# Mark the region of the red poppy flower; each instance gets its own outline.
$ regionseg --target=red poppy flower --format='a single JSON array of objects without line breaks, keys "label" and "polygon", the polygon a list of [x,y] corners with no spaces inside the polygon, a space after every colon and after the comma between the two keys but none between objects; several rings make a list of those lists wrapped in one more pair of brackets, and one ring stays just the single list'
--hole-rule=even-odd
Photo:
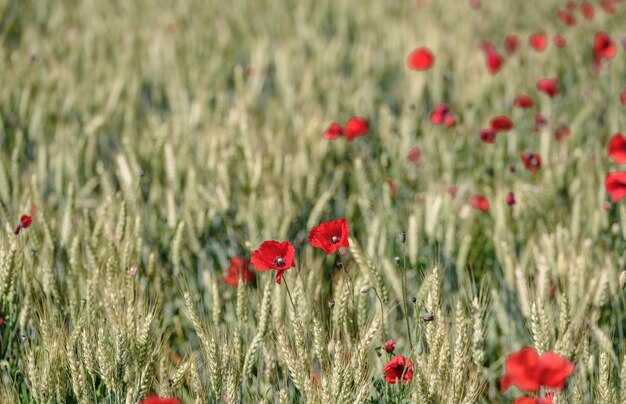
[{"label": "red poppy flower", "polygon": [[497,132],[491,129],[484,129],[480,131],[479,136],[482,142],[486,143],[491,144],[495,143],[496,137]]},{"label": "red poppy flower", "polygon": [[308,237],[310,244],[316,248],[320,248],[327,254],[331,254],[337,251],[341,247],[349,247],[348,237],[349,233],[348,223],[346,217],[335,221],[321,223],[319,226],[312,228]]},{"label": "red poppy flower", "polygon": [[534,105],[534,101],[530,96],[524,95],[518,95],[514,101],[514,106],[519,108],[526,109],[532,108]]},{"label": "red poppy flower", "polygon": [[620,101],[622,104],[622,105],[626,106],[626,86],[623,91],[620,94]]},{"label": "red poppy flower", "polygon": [[505,367],[505,374],[501,380],[501,391],[505,393],[511,386],[515,386],[524,391],[537,391],[541,386],[559,390],[563,388],[567,379],[573,372],[575,368],[574,364],[558,354],[551,352],[547,352],[540,356],[534,348],[527,347],[511,354],[506,358]]},{"label": "red poppy flower", "polygon": [[354,140],[355,138],[366,135],[369,129],[369,125],[367,120],[362,117],[357,116],[349,118],[345,125],[344,132],[347,141],[350,142]]},{"label": "red poppy flower", "polygon": [[600,2],[600,6],[604,9],[603,10],[609,14],[613,14],[617,11],[616,10],[614,6],[614,0],[603,0]]},{"label": "red poppy flower", "polygon": [[488,70],[491,75],[494,75],[498,73],[501,68],[503,62],[503,58],[498,53],[494,52],[490,52],[485,55],[486,59],[486,63]]},{"label": "red poppy flower", "polygon": [[523,397],[517,398],[514,402],[514,404],[553,404],[554,392],[548,392],[550,393],[546,393],[545,397]]},{"label": "red poppy flower", "polygon": [[564,47],[566,45],[566,41],[565,38],[560,35],[557,35],[553,37],[553,42],[555,45],[556,46],[560,48]]},{"label": "red poppy flower", "polygon": [[576,10],[577,6],[575,2],[572,0],[568,0],[566,4],[566,9],[572,11]]},{"label": "red poppy flower", "polygon": [[396,340],[390,339],[389,340],[385,342],[385,350],[389,353],[393,353],[395,349]]},{"label": "red poppy flower", "polygon": [[427,70],[433,65],[434,61],[434,57],[432,53],[429,49],[425,47],[421,47],[411,52],[407,60],[407,66],[412,70],[422,71]]},{"label": "red poppy flower", "polygon": [[574,15],[575,14],[573,14],[567,10],[559,10],[557,13],[557,18],[564,24],[568,26],[572,26],[576,24],[576,19]]},{"label": "red poppy flower", "polygon": [[545,50],[548,44],[548,40],[547,35],[543,32],[533,33],[529,38],[529,43],[536,51],[541,52]]},{"label": "red poppy flower", "polygon": [[527,170],[534,174],[541,169],[541,156],[537,153],[532,152],[528,151],[521,154],[521,159],[524,165]]},{"label": "red poppy flower", "polygon": [[325,131],[323,134],[323,138],[325,139],[332,140],[336,139],[343,135],[344,131],[342,126],[339,124],[333,121]]},{"label": "red poppy flower", "polygon": [[30,215],[23,214],[20,218],[20,221],[16,227],[14,231],[14,235],[18,235],[22,229],[25,229],[29,227],[32,223],[33,218],[35,215],[37,211],[37,209],[36,205],[32,204],[31,207],[31,211]]},{"label": "red poppy flower", "polygon": [[512,35],[507,35],[504,40],[504,45],[505,49],[508,54],[511,54],[515,52],[519,45],[519,39],[516,35],[510,34]]},{"label": "red poppy flower", "polygon": [[414,146],[409,152],[408,157],[409,161],[411,161],[414,165],[419,166],[421,157],[421,150],[418,146]]},{"label": "red poppy flower", "polygon": [[513,122],[508,117],[503,115],[504,116],[498,116],[494,118],[490,121],[491,128],[496,132],[506,131],[510,131],[513,127]]},{"label": "red poppy flower", "polygon": [[254,273],[250,269],[250,262],[246,259],[239,257],[232,257],[230,260],[230,266],[228,267],[226,275],[222,276],[222,280],[227,284],[234,286],[238,286],[240,279],[247,283],[252,283],[255,277]]},{"label": "red poppy flower", "polygon": [[542,114],[538,113],[535,116],[535,130],[538,131],[544,126],[547,124],[547,120]]},{"label": "red poppy flower", "polygon": [[162,398],[156,395],[151,395],[147,397],[142,401],[141,400],[141,404],[180,404],[180,402],[177,398],[173,397],[166,397]]},{"label": "red poppy flower", "polygon": [[497,53],[497,49],[494,43],[490,41],[486,40],[484,40],[481,44],[481,50],[486,54],[493,53]]},{"label": "red poppy flower", "polygon": [[618,202],[626,196],[626,171],[620,171],[618,172],[611,172],[606,175],[605,180],[605,188],[611,197],[612,202]]},{"label": "red poppy flower", "polygon": [[282,242],[272,240],[268,241],[264,241],[259,248],[252,253],[251,258],[251,262],[255,269],[260,271],[277,270],[276,279],[276,283],[280,285],[282,277],[287,270],[292,267],[295,267],[294,261],[295,257],[295,250],[292,244],[288,241]]},{"label": "red poppy flower", "polygon": [[506,197],[506,203],[510,206],[514,205],[516,202],[515,196],[513,192],[509,192]]},{"label": "red poppy flower", "polygon": [[588,20],[592,20],[594,17],[594,8],[592,4],[587,1],[584,1],[581,5],[580,9],[583,16]]},{"label": "red poppy flower", "polygon": [[481,195],[474,195],[470,198],[469,202],[470,206],[475,209],[482,211],[480,212],[485,212],[489,211],[490,205],[488,199]]},{"label": "red poppy flower", "polygon": [[568,125],[564,124],[558,126],[555,130],[554,134],[555,138],[557,141],[561,141],[570,136],[571,134],[571,129]]},{"label": "red poppy flower", "polygon": [[558,78],[542,78],[537,81],[536,86],[538,90],[543,92],[551,98],[559,94],[559,87]]},{"label": "red poppy flower", "polygon": [[608,156],[617,164],[626,164],[626,138],[620,133],[616,133],[610,140],[608,147]]},{"label": "red poppy flower", "polygon": [[607,60],[612,58],[615,56],[617,49],[616,44],[612,40],[609,35],[604,32],[600,32],[596,34],[594,41],[593,54],[595,62],[599,62],[602,60]]},{"label": "red poppy flower", "polygon": [[384,372],[386,376],[386,381],[391,384],[395,384],[399,380],[404,380],[404,384],[408,384],[413,378],[412,362],[402,355],[398,355],[391,359],[384,367]]},{"label": "red poppy flower", "polygon": [[453,126],[456,122],[454,115],[450,112],[449,107],[445,104],[440,104],[436,106],[435,110],[431,112],[430,116],[430,120],[433,124],[438,125],[443,125],[447,127]]}]

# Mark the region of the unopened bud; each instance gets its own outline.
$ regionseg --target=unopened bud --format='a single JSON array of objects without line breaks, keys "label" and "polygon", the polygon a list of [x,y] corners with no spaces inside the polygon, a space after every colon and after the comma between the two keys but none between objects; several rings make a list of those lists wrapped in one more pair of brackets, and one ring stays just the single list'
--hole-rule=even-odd
[{"label": "unopened bud", "polygon": [[337,259],[336,264],[337,267],[341,267],[343,264],[343,263],[342,259]]},{"label": "unopened bud", "polygon": [[360,293],[363,294],[368,294],[370,292],[371,288],[369,285],[365,285],[360,288]]},{"label": "unopened bud", "polygon": [[417,299],[414,295],[411,300],[413,301],[411,302],[415,304],[417,301]]},{"label": "unopened bud", "polygon": [[619,279],[619,284],[622,289],[624,289],[626,286],[626,271],[622,271],[620,274]]},{"label": "unopened bud", "polygon": [[401,243],[405,243],[406,239],[406,233],[403,231],[402,230],[399,234],[399,240]]}]

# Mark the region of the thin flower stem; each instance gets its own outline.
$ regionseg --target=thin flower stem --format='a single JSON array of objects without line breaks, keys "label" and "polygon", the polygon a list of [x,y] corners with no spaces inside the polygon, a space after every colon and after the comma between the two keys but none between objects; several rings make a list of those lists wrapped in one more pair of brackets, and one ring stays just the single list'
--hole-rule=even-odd
[{"label": "thin flower stem", "polygon": [[407,286],[406,273],[407,269],[406,264],[406,248],[403,242],[403,258],[402,281],[403,302],[404,310],[404,314],[406,323],[407,331],[411,351],[412,353],[414,349],[408,314]]},{"label": "thin flower stem", "polygon": [[345,273],[348,280],[349,285],[351,294],[352,306],[353,307],[352,314],[354,326],[355,333],[357,338],[359,337],[358,323],[357,316],[357,309],[355,301],[354,290],[352,279],[347,269],[344,265],[340,256],[340,265],[342,269]]},{"label": "thin flower stem", "polygon": [[380,304],[381,315],[382,331],[381,335],[383,346],[387,340],[385,324],[385,320],[384,305],[382,300],[376,288],[372,287]]},{"label": "thin flower stem", "polygon": [[290,301],[293,309],[295,314],[296,312],[296,307],[292,298],[292,296],[285,277],[283,277],[282,280],[284,282],[288,295]]}]

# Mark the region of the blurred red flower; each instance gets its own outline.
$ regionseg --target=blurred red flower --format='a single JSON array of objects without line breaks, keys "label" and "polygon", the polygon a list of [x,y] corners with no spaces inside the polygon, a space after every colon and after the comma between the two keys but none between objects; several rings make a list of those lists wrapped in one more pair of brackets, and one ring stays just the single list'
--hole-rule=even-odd
[{"label": "blurred red flower", "polygon": [[554,392],[548,392],[550,393],[546,393],[545,397],[523,397],[517,398],[514,402],[514,404],[553,404]]},{"label": "blurred red flower", "polygon": [[355,138],[366,135],[369,129],[369,125],[367,119],[363,117],[356,116],[349,118],[345,125],[344,132],[347,141],[350,142],[354,140]]},{"label": "blurred red flower", "polygon": [[497,132],[491,129],[484,129],[480,131],[479,136],[482,142],[491,144],[495,143],[496,137]]},{"label": "blurred red flower", "polygon": [[429,49],[425,47],[421,47],[411,52],[407,60],[407,65],[411,70],[415,70],[419,71],[428,70],[433,65],[434,61],[434,57],[432,53]]},{"label": "blurred red flower", "polygon": [[14,231],[14,235],[18,235],[22,229],[24,229],[28,228],[32,224],[33,218],[35,215],[37,211],[37,209],[36,205],[32,204],[31,206],[31,210],[30,215],[23,214],[20,218],[20,221],[16,227]]},{"label": "blurred red flower", "polygon": [[548,40],[547,35],[543,32],[533,33],[529,38],[529,43],[536,51],[541,52],[545,50],[548,44]]},{"label": "blurred red flower", "polygon": [[385,348],[386,352],[391,353],[393,353],[395,349],[396,340],[392,339],[390,339],[385,342]]},{"label": "blurred red flower", "polygon": [[491,75],[494,75],[498,73],[501,68],[503,62],[503,58],[496,52],[492,52],[485,55],[486,59],[486,63],[488,70]]},{"label": "blurred red flower", "polygon": [[513,192],[509,192],[506,197],[506,203],[510,206],[514,205],[516,202],[515,196]]},{"label": "blurred red flower", "polygon": [[480,212],[485,212],[489,211],[490,205],[488,199],[481,195],[474,195],[470,198],[469,202],[470,206],[475,209],[482,211]]},{"label": "blurred red flower", "polygon": [[600,5],[606,13],[611,14],[615,14],[616,10],[614,6],[615,0],[602,0],[601,2],[600,0]]},{"label": "blurred red flower", "polygon": [[617,164],[626,164],[626,138],[620,133],[616,133],[610,140],[608,146],[608,156]]},{"label": "blurred red flower", "polygon": [[505,36],[504,43],[504,45],[505,49],[508,54],[511,54],[515,52],[519,45],[519,39],[516,35],[512,34]]},{"label": "blurred red flower", "polygon": [[572,26],[576,24],[576,19],[573,13],[572,13],[567,10],[559,10],[557,13],[557,18],[564,24],[570,26]]},{"label": "blurred red flower", "polygon": [[408,384],[413,378],[412,362],[402,355],[398,355],[391,359],[384,367],[384,372],[386,376],[386,381],[391,384],[395,384],[399,380],[404,380],[404,384]]},{"label": "blurred red flower", "polygon": [[611,172],[606,175],[605,180],[605,188],[611,197],[612,202],[618,202],[623,199],[626,195],[626,171],[620,171],[618,172]]},{"label": "blurred red flower", "polygon": [[173,397],[166,397],[162,398],[156,395],[151,395],[147,397],[142,401],[141,400],[141,404],[180,404],[180,402],[177,398]]},{"label": "blurred red flower", "polygon": [[535,116],[535,130],[537,131],[547,124],[547,120],[542,114],[538,113]]},{"label": "blurred red flower", "polygon": [[594,17],[594,8],[592,4],[587,1],[585,1],[581,4],[580,8],[581,12],[585,18],[586,19],[591,21]]},{"label": "blurred red flower", "polygon": [[421,149],[417,146],[413,146],[409,152],[408,157],[409,161],[411,161],[415,166],[419,166],[421,157]]},{"label": "blurred red flower", "polygon": [[616,55],[617,49],[615,42],[611,39],[609,35],[604,32],[600,32],[595,35],[593,51],[594,60],[597,64],[603,60],[607,60],[612,58]]},{"label": "blurred red flower", "polygon": [[524,165],[527,170],[534,174],[541,169],[541,156],[537,153],[531,151],[527,151],[521,155],[521,159]]},{"label": "blurred red flower", "polygon": [[534,101],[530,96],[524,95],[518,95],[514,101],[514,106],[519,108],[526,109],[532,108],[534,105]]},{"label": "blurred red flower", "polygon": [[496,132],[506,131],[510,131],[513,127],[513,122],[507,116],[501,115],[503,116],[498,116],[494,118],[490,121],[491,128]]},{"label": "blurred red flower", "polygon": [[232,257],[230,260],[230,265],[227,269],[226,275],[222,276],[222,280],[227,284],[234,286],[238,286],[240,279],[247,283],[252,283],[255,278],[254,272],[250,271],[250,261],[241,257]]},{"label": "blurred red flower", "polygon": [[563,357],[553,352],[546,352],[540,356],[534,348],[527,347],[509,355],[506,359],[505,364],[505,374],[501,380],[501,391],[505,393],[511,386],[515,386],[524,391],[536,391],[541,387],[545,387],[559,390],[563,388],[567,379],[573,372],[575,368],[574,364]]},{"label": "blurred red flower", "polygon": [[435,107],[435,110],[431,112],[430,116],[430,120],[433,124],[438,125],[443,125],[447,127],[453,126],[456,122],[454,115],[450,111],[448,105],[444,104],[440,104]]},{"label": "blurred red flower", "polygon": [[564,47],[566,45],[566,41],[565,38],[560,35],[555,35],[553,38],[553,42],[555,45],[556,46],[560,48]]},{"label": "blurred red flower", "polygon": [[552,98],[553,97],[559,94],[559,87],[558,78],[542,78],[537,81],[536,85],[538,90],[543,92]]},{"label": "blurred red flower", "polygon": [[564,124],[558,126],[555,130],[554,134],[555,138],[557,141],[561,141],[570,136],[571,134],[571,129],[568,125]]},{"label": "blurred red flower", "polygon": [[342,126],[339,124],[333,121],[325,131],[323,134],[323,138],[325,139],[332,140],[336,139],[343,135],[344,131]]},{"label": "blurred red flower", "polygon": [[272,240],[262,242],[258,249],[253,252],[251,256],[251,262],[255,269],[260,271],[277,270],[276,279],[276,283],[280,285],[282,277],[287,270],[292,267],[295,267],[294,261],[295,257],[295,250],[292,244],[288,241],[280,242]]},{"label": "blurred red flower", "polygon": [[341,247],[349,247],[349,240],[348,242],[349,230],[350,232],[346,218],[322,223],[318,226],[312,228],[308,237],[309,241],[313,247],[320,248],[327,254],[331,254],[337,251]]}]

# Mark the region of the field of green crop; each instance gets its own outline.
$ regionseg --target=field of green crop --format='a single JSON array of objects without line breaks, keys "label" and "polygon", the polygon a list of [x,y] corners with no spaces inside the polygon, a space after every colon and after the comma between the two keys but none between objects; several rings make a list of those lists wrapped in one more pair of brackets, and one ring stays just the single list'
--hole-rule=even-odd
[{"label": "field of green crop", "polygon": [[[616,133],[626,130],[626,1],[616,0],[468,0],[231,0],[0,0],[0,402],[7,403],[468,403],[626,403],[626,199],[626,140]],[[292,268],[290,251],[266,250],[270,239],[294,248]],[[325,233],[326,223],[346,218],[343,228]]]}]

